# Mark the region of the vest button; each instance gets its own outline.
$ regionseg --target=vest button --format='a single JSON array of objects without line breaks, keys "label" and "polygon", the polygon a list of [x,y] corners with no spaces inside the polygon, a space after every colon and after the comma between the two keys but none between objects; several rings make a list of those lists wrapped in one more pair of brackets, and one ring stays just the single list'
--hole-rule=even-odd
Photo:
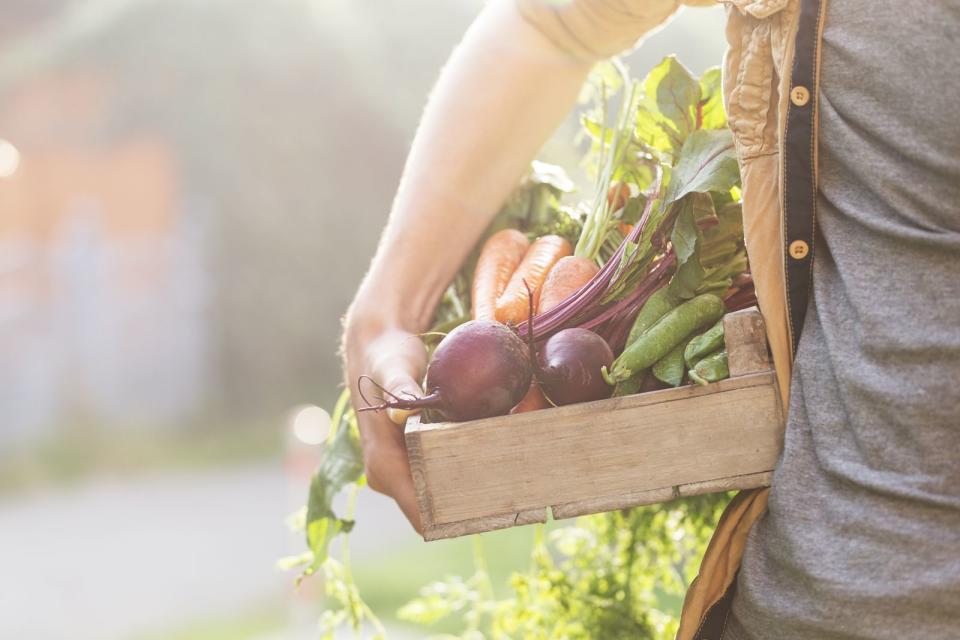
[{"label": "vest button", "polygon": [[805,258],[809,252],[809,244],[802,240],[796,240],[791,242],[788,249],[790,256],[798,260]]},{"label": "vest button", "polygon": [[810,92],[805,86],[797,85],[791,89],[790,94],[791,103],[798,107],[802,107],[809,103],[810,97]]}]

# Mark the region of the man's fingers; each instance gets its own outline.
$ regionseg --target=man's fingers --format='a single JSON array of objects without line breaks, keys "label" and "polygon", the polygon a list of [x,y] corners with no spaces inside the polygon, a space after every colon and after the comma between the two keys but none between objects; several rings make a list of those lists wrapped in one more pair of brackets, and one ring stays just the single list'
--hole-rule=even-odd
[{"label": "man's fingers", "polygon": [[369,488],[394,499],[413,526],[420,532],[421,528],[419,512],[415,492],[405,449],[400,445],[388,442],[368,443],[364,450],[364,460]]},{"label": "man's fingers", "polygon": [[400,483],[397,487],[396,495],[393,496],[395,500],[416,531],[421,534],[423,533],[419,509],[416,499],[414,487],[410,476],[406,476],[405,481]]},{"label": "man's fingers", "polygon": [[[425,366],[425,350],[421,341],[414,336],[408,336],[392,343],[392,349],[386,349],[372,360],[372,373],[377,383],[383,386],[388,400],[412,400],[424,395],[418,382],[421,377]],[[404,425],[407,419],[414,411],[399,409],[389,409],[386,414],[393,424]]]},{"label": "man's fingers", "polygon": [[[426,349],[418,337],[400,330],[381,334],[367,344],[354,343],[355,349],[347,351],[347,369],[355,407],[362,407],[363,401],[359,393],[361,385],[369,404],[380,404],[379,395],[384,401],[411,400],[423,396],[419,383],[426,366]],[[396,424],[404,424],[408,416],[407,412],[391,411],[385,412],[362,412],[357,415],[363,445],[365,469],[369,487],[393,498],[418,532],[421,526],[415,491],[409,468],[402,429]],[[376,383],[360,382],[363,376],[368,376]],[[383,387],[378,391],[374,385]]]}]

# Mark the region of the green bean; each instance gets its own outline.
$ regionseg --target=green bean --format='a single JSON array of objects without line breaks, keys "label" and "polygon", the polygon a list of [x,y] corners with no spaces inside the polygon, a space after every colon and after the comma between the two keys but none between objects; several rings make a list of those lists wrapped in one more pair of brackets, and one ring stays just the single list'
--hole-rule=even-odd
[{"label": "green bean", "polygon": [[635,320],[627,339],[626,346],[630,345],[641,335],[652,326],[666,314],[677,306],[681,302],[669,290],[669,286],[664,286],[651,295],[641,309]]},{"label": "green bean", "polygon": [[685,339],[703,326],[714,323],[723,316],[724,308],[722,300],[713,294],[704,294],[687,301],[670,311],[646,331],[641,334],[614,362],[609,372],[604,371],[605,377],[610,384],[624,380],[649,367],[662,358]]},{"label": "green bean", "polygon": [[729,377],[729,373],[727,355],[727,351],[723,350],[712,354],[700,360],[689,372],[690,379],[698,384],[703,385],[721,380]]},{"label": "green bean", "polygon": [[653,375],[659,380],[671,386],[676,387],[680,385],[683,379],[686,369],[684,361],[684,353],[689,340],[685,340],[672,349],[669,353],[654,364],[652,368]]},{"label": "green bean", "polygon": [[721,318],[717,323],[706,332],[693,338],[689,343],[684,352],[683,357],[688,367],[692,367],[701,359],[719,349],[723,346],[724,335],[723,328],[723,319]]},{"label": "green bean", "polygon": [[636,394],[639,393],[643,379],[643,375],[637,375],[617,383],[613,390],[612,397],[618,397]]}]

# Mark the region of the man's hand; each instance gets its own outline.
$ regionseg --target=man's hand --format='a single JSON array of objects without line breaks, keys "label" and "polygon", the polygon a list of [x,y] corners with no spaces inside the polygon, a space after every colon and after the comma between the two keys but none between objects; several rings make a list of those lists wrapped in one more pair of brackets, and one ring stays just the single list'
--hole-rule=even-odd
[{"label": "man's hand", "polygon": [[[355,319],[351,317],[348,321],[344,347],[347,373],[354,409],[360,409],[367,405],[360,393],[361,389],[371,403],[378,404],[381,394],[390,397],[368,381],[360,381],[361,376],[368,376],[389,392],[399,397],[420,396],[422,392],[418,381],[422,379],[426,363],[426,350],[419,337],[403,329],[382,327],[379,322]],[[371,488],[394,499],[419,533],[421,529],[418,509],[404,443],[404,426],[392,423],[386,411],[365,411],[357,413],[362,442],[367,480]]]}]

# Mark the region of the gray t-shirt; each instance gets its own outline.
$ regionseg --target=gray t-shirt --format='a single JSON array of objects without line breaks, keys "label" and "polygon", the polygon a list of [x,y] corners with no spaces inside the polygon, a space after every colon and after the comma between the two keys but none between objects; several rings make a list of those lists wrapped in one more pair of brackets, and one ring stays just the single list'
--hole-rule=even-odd
[{"label": "gray t-shirt", "polygon": [[960,1],[829,0],[822,53],[820,185],[813,295],[797,355],[783,455],[775,472],[768,510],[750,533],[724,640],[960,639],[960,49]]}]

